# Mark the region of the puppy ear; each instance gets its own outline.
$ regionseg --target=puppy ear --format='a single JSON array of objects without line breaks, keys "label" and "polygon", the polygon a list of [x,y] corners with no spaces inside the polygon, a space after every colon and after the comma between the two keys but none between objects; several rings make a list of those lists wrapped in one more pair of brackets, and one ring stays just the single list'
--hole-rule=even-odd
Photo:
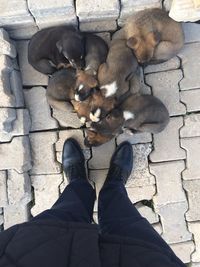
[{"label": "puppy ear", "polygon": [[154,46],[155,46],[160,42],[161,38],[161,34],[157,31],[153,31],[147,34],[149,35],[147,37],[150,43]]},{"label": "puppy ear", "polygon": [[60,54],[62,51],[62,44],[61,40],[57,42],[56,45],[57,48]]},{"label": "puppy ear", "polygon": [[132,49],[135,50],[138,48],[140,42],[140,38],[138,37],[130,37],[127,41],[127,46]]},{"label": "puppy ear", "polygon": [[90,76],[88,80],[88,84],[90,88],[94,88],[97,87],[98,83],[96,79],[94,77]]}]

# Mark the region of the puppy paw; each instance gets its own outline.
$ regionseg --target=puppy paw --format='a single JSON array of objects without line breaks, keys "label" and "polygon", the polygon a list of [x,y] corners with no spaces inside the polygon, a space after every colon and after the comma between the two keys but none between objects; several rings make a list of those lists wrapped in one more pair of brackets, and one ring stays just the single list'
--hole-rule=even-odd
[{"label": "puppy paw", "polygon": [[83,125],[86,123],[86,117],[81,117],[80,120]]},{"label": "puppy paw", "polygon": [[75,94],[75,100],[78,102],[80,102],[80,98],[78,94]]},{"label": "puppy paw", "polygon": [[92,112],[91,111],[89,116],[91,121],[94,122],[99,122],[100,120],[101,110],[99,107],[96,111]]}]

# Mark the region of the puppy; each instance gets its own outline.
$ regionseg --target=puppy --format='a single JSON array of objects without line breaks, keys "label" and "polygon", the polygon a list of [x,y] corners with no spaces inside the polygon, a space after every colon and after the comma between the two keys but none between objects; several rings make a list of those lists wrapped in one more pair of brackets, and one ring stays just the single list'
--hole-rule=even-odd
[{"label": "puppy", "polygon": [[101,65],[98,72],[98,77],[100,88],[102,92],[105,97],[115,97],[119,98],[122,95],[129,90],[129,81],[138,67],[137,61],[133,53],[130,48],[126,44],[126,40],[120,39],[117,40],[113,40],[110,47],[106,61],[106,62]]},{"label": "puppy", "polygon": [[157,8],[152,9],[147,9],[139,12],[133,16],[128,19],[126,24],[124,28],[127,41],[127,45],[133,50],[137,58],[138,62],[142,64],[145,63],[154,64],[166,61],[176,55],[184,45],[184,35],[181,24],[177,22],[170,18],[166,12]]},{"label": "puppy", "polygon": [[64,111],[71,112],[73,108],[70,102],[74,97],[74,90],[76,82],[76,73],[75,69],[71,68],[67,68],[69,69],[63,69],[58,71],[53,74],[49,81],[48,88],[47,86],[46,94],[47,100],[51,107]]},{"label": "puppy", "polygon": [[37,70],[45,74],[51,74],[56,71],[57,65],[59,69],[62,64],[66,65],[70,63],[72,67],[77,68],[81,68],[84,64],[84,40],[82,35],[79,31],[74,28],[70,26],[58,26],[44,29],[36,33],[31,39],[29,43],[28,50],[28,60],[31,65]]},{"label": "puppy", "polygon": [[110,135],[103,135],[90,129],[86,132],[87,135],[84,141],[84,144],[88,147],[94,146],[98,146],[107,142],[111,140],[114,136],[112,134]]},{"label": "puppy", "polygon": [[133,132],[142,132],[159,133],[165,128],[169,121],[169,115],[168,111],[163,103],[157,98],[151,95],[146,95],[140,96],[134,95],[130,95],[120,106],[114,109],[102,120],[98,123],[92,123],[91,126],[94,130],[103,135],[107,135],[112,133],[114,135],[121,133],[125,129],[129,129]]},{"label": "puppy", "polygon": [[[91,34],[88,33],[84,35],[85,39],[85,73],[78,73],[78,82],[76,91],[75,98],[78,101],[84,101],[92,92],[90,89],[97,86],[97,72],[99,67],[106,59],[108,51],[108,47],[104,40],[98,36]],[[88,87],[87,84],[91,84],[91,82],[94,84],[93,87]]]}]

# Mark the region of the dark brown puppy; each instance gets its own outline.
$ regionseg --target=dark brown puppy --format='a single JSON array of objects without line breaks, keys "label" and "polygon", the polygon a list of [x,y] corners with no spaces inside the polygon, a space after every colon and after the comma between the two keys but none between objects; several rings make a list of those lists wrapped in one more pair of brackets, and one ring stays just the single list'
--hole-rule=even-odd
[{"label": "dark brown puppy", "polygon": [[46,91],[46,95],[48,103],[54,108],[64,111],[70,112],[74,109],[73,108],[70,102],[74,97],[74,90],[76,82],[76,73],[75,69],[71,68],[67,68],[69,69],[63,69],[58,71],[53,74],[49,81],[49,83]]},{"label": "dark brown puppy", "polygon": [[92,123],[91,127],[99,133],[104,135],[113,134],[113,135],[121,133],[125,129],[129,129],[134,132],[145,132],[156,133],[160,132],[165,128],[169,121],[169,114],[164,104],[157,98],[153,96],[149,95],[145,95],[141,96],[132,95],[126,99],[120,106],[114,109],[102,120],[98,123]]},{"label": "dark brown puppy", "polygon": [[[88,34],[84,34],[85,40],[85,74],[81,73],[81,76],[84,76],[84,78],[80,84],[80,81],[77,85],[75,97],[77,101],[83,101],[92,93],[91,88],[92,88],[96,87],[98,83],[97,80],[97,72],[99,68],[99,67],[106,59],[108,51],[108,47],[104,40],[98,36],[92,34],[86,33]],[[91,80],[95,81],[93,87],[88,87],[87,85]],[[86,80],[86,83],[83,81]]]},{"label": "dark brown puppy", "polygon": [[148,9],[138,12],[128,19],[126,24],[124,28],[125,34],[127,40],[127,44],[134,52],[137,58],[139,63],[159,63],[167,60],[176,55],[183,46],[184,42],[184,35],[181,24],[177,22],[170,18],[166,12],[157,8],[152,9]]},{"label": "dark brown puppy", "polygon": [[82,34],[72,26],[59,26],[57,27],[53,27],[44,29],[38,32],[31,38],[28,49],[28,60],[31,65],[37,70],[45,74],[51,74],[56,71],[57,67],[62,65],[60,64],[66,64],[66,65],[70,63],[73,67],[78,68],[83,66],[84,60],[84,42]]},{"label": "dark brown puppy", "polygon": [[138,67],[138,64],[136,58],[130,48],[126,44],[126,40],[117,39],[119,40],[112,40],[106,61],[106,62],[102,64],[99,68],[98,75],[98,79],[100,88],[105,97],[119,97],[129,90],[129,81]]}]

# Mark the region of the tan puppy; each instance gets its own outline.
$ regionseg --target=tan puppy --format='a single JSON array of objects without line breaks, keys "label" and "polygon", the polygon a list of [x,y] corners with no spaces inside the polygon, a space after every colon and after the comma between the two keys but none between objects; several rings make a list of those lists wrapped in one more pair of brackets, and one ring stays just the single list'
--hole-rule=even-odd
[{"label": "tan puppy", "polygon": [[71,68],[67,68],[69,69],[63,69],[58,71],[53,74],[49,81],[49,83],[46,91],[46,95],[48,103],[54,108],[65,111],[72,111],[73,108],[70,102],[73,98],[74,100],[74,90],[76,82],[76,73],[75,69]]},{"label": "tan puppy", "polygon": [[132,95],[126,99],[120,106],[114,109],[102,120],[98,123],[92,123],[91,126],[94,130],[103,135],[113,134],[112,135],[121,133],[125,129],[129,129],[133,132],[145,132],[156,133],[160,132],[165,128],[169,121],[169,114],[164,104],[157,98],[151,95],[144,95],[142,96]]},{"label": "tan puppy", "polygon": [[86,133],[88,134],[87,135],[84,141],[84,144],[88,147],[94,146],[98,146],[107,142],[111,140],[114,136],[112,134],[110,135],[103,135],[99,133],[89,129],[89,131],[88,129]]},{"label": "tan puppy", "polygon": [[119,97],[129,90],[129,81],[138,67],[138,63],[133,53],[130,48],[126,44],[126,40],[113,40],[111,43],[107,58],[105,63],[104,63],[99,67],[98,76],[99,85],[102,92],[105,97]]},{"label": "tan puppy", "polygon": [[157,8],[152,9],[147,9],[139,12],[128,19],[126,24],[124,28],[125,34],[127,40],[127,44],[134,52],[137,58],[139,63],[159,63],[167,60],[176,55],[183,46],[184,42],[184,36],[181,24],[177,22],[170,18],[166,12]]}]

